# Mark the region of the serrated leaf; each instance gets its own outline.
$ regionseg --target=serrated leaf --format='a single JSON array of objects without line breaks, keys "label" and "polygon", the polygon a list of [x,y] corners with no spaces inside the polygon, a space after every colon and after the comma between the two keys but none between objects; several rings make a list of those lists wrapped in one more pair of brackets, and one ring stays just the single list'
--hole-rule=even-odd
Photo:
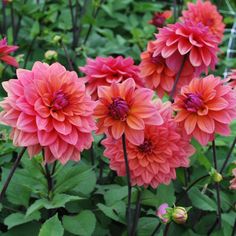
[{"label": "serrated leaf", "polygon": [[44,223],[41,228],[38,236],[63,236],[64,230],[61,223],[58,218],[57,214],[56,214]]},{"label": "serrated leaf", "polygon": [[63,225],[64,227],[67,231],[76,235],[85,236],[89,236],[93,234],[95,228],[96,222],[96,218],[92,211],[88,210],[85,210],[81,212],[76,216],[64,216],[63,219]]}]

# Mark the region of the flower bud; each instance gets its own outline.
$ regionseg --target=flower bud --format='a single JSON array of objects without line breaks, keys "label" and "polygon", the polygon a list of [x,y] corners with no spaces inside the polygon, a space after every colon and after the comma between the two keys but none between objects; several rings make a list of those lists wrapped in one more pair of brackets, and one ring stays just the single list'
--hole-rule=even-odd
[{"label": "flower bud", "polygon": [[49,51],[46,51],[44,55],[45,57],[45,59],[50,60],[57,60],[58,53],[56,51],[52,50],[47,50]]},{"label": "flower bud", "polygon": [[188,215],[186,209],[183,207],[174,207],[173,211],[172,216],[173,221],[178,224],[184,224],[186,221],[188,217]]},{"label": "flower bud", "polygon": [[222,176],[219,172],[218,173],[216,169],[212,168],[211,169],[209,173],[212,178],[213,181],[218,183],[219,182],[224,178]]},{"label": "flower bud", "polygon": [[60,37],[62,36],[56,35],[55,35],[53,39],[53,42],[56,44],[60,42],[62,38]]},{"label": "flower bud", "polygon": [[156,215],[160,218],[163,223],[168,223],[170,219],[169,214],[168,216],[167,208],[169,208],[168,204],[166,203],[162,203],[164,204],[161,204],[156,212]]}]

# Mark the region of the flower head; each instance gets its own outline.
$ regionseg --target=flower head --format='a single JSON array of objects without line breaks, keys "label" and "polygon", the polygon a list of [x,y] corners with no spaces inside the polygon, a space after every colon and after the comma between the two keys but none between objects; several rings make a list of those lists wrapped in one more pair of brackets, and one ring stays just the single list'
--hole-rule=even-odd
[{"label": "flower head", "polygon": [[170,219],[168,219],[167,212],[167,208],[169,208],[169,205],[166,203],[164,203],[160,205],[156,213],[159,218],[160,218],[163,223],[167,223]]},{"label": "flower head", "polygon": [[236,168],[234,168],[232,172],[232,173],[234,176],[234,177],[230,182],[231,186],[230,184],[230,189],[236,190]]},{"label": "flower head", "polygon": [[167,19],[169,19],[172,15],[172,11],[168,10],[167,11],[161,12],[155,12],[153,16],[152,20],[149,21],[149,24],[151,24],[157,27],[161,27],[159,28],[163,27]]},{"label": "flower head", "polygon": [[80,69],[85,75],[84,79],[87,84],[87,89],[91,95],[94,100],[96,100],[98,96],[97,95],[97,91],[99,86],[109,86],[112,82],[116,82],[120,83],[129,78],[133,78],[138,88],[139,87],[143,87],[143,82],[139,76],[139,71],[138,67],[134,65],[133,59],[129,57],[124,59],[121,55],[115,58],[110,56],[106,58],[100,57],[95,58],[97,59],[87,59],[87,63],[84,67],[80,67]]},{"label": "flower head", "polygon": [[141,88],[135,89],[135,83],[133,79],[128,79],[118,85],[115,81],[109,86],[100,86],[98,89],[98,94],[99,100],[96,107],[94,111],[94,115],[98,120],[97,124],[98,128],[97,133],[107,132],[111,135],[116,139],[119,139],[124,133],[129,141],[136,144],[141,144],[144,140],[144,131],[145,124],[152,124],[159,125],[163,122],[161,117],[151,100],[154,93],[150,90],[145,88]]},{"label": "flower head", "polygon": [[95,124],[92,115],[95,104],[86,93],[84,84],[77,76],[75,72],[68,72],[60,63],[55,63],[50,66],[46,63],[36,62],[31,70],[17,69],[17,75],[18,79],[13,79],[3,83],[3,87],[7,91],[8,97],[0,104],[3,109],[0,115],[1,122],[12,127],[12,131],[11,136],[13,140],[13,144],[17,146],[26,146],[31,157],[40,152],[42,148],[45,150],[45,162],[52,162],[58,159],[61,163],[65,163],[69,160],[74,160],[78,161],[80,158],[80,153],[84,148],[89,148],[93,140],[91,132],[95,129]]},{"label": "flower head", "polygon": [[[173,70],[168,67],[166,63],[166,59],[159,55],[154,57],[153,55],[158,44],[156,41],[150,41],[147,46],[147,50],[141,54],[141,62],[139,66],[141,72],[141,76],[144,80],[147,86],[157,92],[159,97],[163,97],[165,92],[169,94],[173,88],[177,73]],[[189,83],[193,76],[193,72],[194,72],[193,68],[189,62],[186,62],[179,79],[179,81],[177,84],[177,91],[179,91],[181,87]]]},{"label": "flower head", "polygon": [[186,21],[183,23],[176,23],[160,29],[158,34],[156,34],[155,50],[153,54],[153,58],[159,55],[166,59],[166,63],[168,67],[176,73],[180,70],[182,64],[187,62],[191,64],[196,75],[198,75],[204,71],[208,72],[208,66],[213,70],[217,62],[217,58],[216,54],[218,50],[218,44],[216,38],[212,34],[207,27],[200,23],[194,24],[190,21]]},{"label": "flower head", "polygon": [[182,20],[190,20],[195,23],[201,23],[205,26],[209,27],[210,31],[216,36],[219,43],[222,41],[225,25],[223,22],[222,17],[219,13],[216,6],[211,3],[210,1],[206,1],[204,2],[201,0],[197,0],[196,4],[188,2],[190,3],[186,4],[188,5],[188,9],[182,12],[183,15]]},{"label": "flower head", "polygon": [[[160,183],[169,184],[171,180],[176,178],[176,174],[175,169],[179,167],[187,167],[189,162],[188,159],[194,152],[194,148],[189,143],[189,139],[180,129],[172,117],[172,110],[169,103],[163,104],[158,100],[156,109],[161,113],[164,123],[161,125],[145,125],[144,136],[144,141],[140,144],[134,144],[127,140],[127,152],[129,163],[131,181],[132,185],[144,186],[146,187],[150,185],[155,189]],[[116,171],[119,176],[126,176],[125,167],[125,162],[122,147],[122,140],[120,139],[116,140],[109,136],[102,143],[105,147],[104,156],[110,159],[110,168]]]},{"label": "flower head", "polygon": [[18,63],[15,58],[9,55],[8,54],[17,50],[18,48],[18,46],[13,46],[7,45],[7,41],[5,37],[4,39],[0,40],[0,60],[1,60],[12,66],[17,67],[19,66]]},{"label": "flower head", "polygon": [[197,139],[202,145],[206,145],[210,141],[214,140],[214,134],[218,133],[222,135],[228,136],[230,133],[229,125],[236,116],[236,95],[230,86],[226,84],[219,77],[215,77],[212,75],[210,75],[202,79],[194,78],[190,83],[190,84],[182,88],[181,94],[176,97],[173,107],[178,112],[175,120],[183,126],[187,133]]}]

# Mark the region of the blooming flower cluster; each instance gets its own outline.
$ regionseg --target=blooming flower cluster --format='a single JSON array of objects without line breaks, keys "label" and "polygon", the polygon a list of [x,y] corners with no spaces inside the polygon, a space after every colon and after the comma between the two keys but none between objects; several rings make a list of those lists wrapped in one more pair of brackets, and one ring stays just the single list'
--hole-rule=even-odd
[{"label": "blooming flower cluster", "polygon": [[[92,132],[107,135],[102,143],[105,148],[104,154],[110,161],[110,168],[114,170],[121,176],[126,175],[126,161],[124,157],[125,151],[123,147],[125,138],[132,185],[156,187],[162,183],[167,184],[176,177],[176,168],[189,166],[189,157],[196,151],[190,143],[192,136],[204,145],[215,139],[215,134],[229,135],[230,131],[229,125],[236,116],[236,94],[234,89],[236,78],[234,69],[225,81],[211,75],[202,78],[201,73],[208,73],[209,69],[214,70],[217,61],[218,45],[222,41],[224,26],[222,19],[215,6],[208,1],[204,2],[198,0],[196,4],[189,3],[179,22],[161,28],[171,15],[169,11],[162,13],[156,13],[150,23],[160,28],[153,41],[148,42],[147,50],[141,54],[141,65],[136,65],[131,57],[98,57],[94,59],[89,58],[86,65],[79,68],[85,75],[79,79],[75,72],[70,72],[57,62],[51,65],[37,61],[31,70],[17,69],[17,79],[12,79],[2,84],[8,95],[0,104],[3,110],[0,114],[0,122],[12,127],[11,137],[14,145],[27,147],[30,156],[34,156],[44,149],[45,162],[53,162],[58,160],[63,164],[70,160],[80,161],[80,153],[91,146],[93,139]],[[18,46],[8,46],[5,37],[0,43],[0,59],[13,66],[18,67],[16,60],[7,54],[16,50]],[[162,103],[159,98],[153,101],[154,90],[161,99],[166,94],[173,98],[175,102]],[[182,219],[177,211],[176,216],[182,222],[186,220],[186,216]]]}]

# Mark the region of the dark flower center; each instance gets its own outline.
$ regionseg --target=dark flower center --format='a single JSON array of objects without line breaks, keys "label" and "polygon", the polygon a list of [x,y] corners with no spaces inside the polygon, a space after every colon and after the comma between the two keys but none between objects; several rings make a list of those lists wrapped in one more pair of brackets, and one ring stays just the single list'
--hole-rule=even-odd
[{"label": "dark flower center", "polygon": [[202,99],[200,95],[192,93],[188,93],[187,95],[186,93],[187,97],[185,101],[184,100],[185,106],[185,107],[188,111],[192,112],[196,112],[203,107],[204,104]]},{"label": "dark flower center", "polygon": [[67,106],[69,103],[67,96],[65,95],[63,91],[60,90],[58,91],[53,94],[52,107],[52,108],[56,110],[60,110]]},{"label": "dark flower center", "polygon": [[142,144],[138,146],[139,151],[147,154],[150,153],[151,153],[152,149],[152,142],[149,140],[147,139],[146,138]]},{"label": "dark flower center", "polygon": [[129,111],[129,107],[126,101],[123,99],[119,97],[117,98],[112,98],[113,103],[109,105],[108,110],[109,108],[109,113],[114,119],[123,121],[126,120]]}]

